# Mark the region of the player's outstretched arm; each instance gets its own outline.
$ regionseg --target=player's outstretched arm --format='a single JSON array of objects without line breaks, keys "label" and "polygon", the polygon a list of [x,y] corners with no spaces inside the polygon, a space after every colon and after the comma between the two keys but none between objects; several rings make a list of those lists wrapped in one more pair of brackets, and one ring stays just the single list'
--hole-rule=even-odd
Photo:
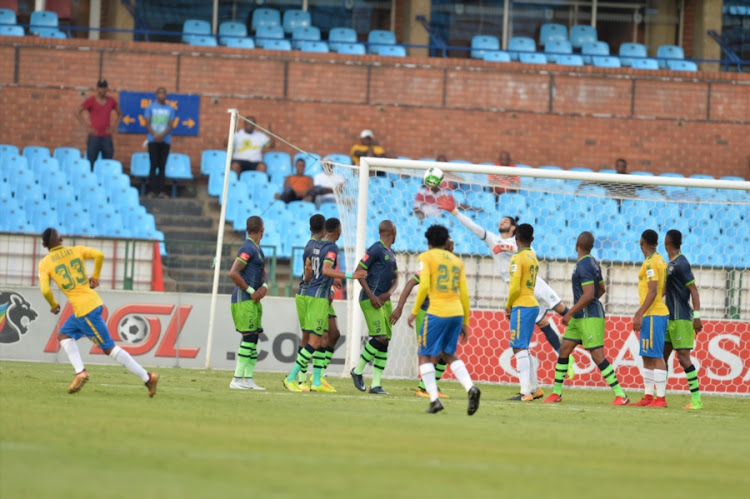
[{"label": "player's outstretched arm", "polygon": [[460,212],[456,204],[455,199],[451,196],[440,196],[437,200],[437,206],[453,215],[458,219],[460,223],[470,230],[478,237],[482,240],[485,240],[487,236],[487,231],[475,223],[468,217]]},{"label": "player's outstretched arm", "polygon": [[325,260],[323,264],[322,274],[327,277],[330,277],[334,279],[361,279],[367,276],[367,271],[363,269],[358,269],[353,273],[345,273],[334,269],[332,261]]},{"label": "player's outstretched arm", "polygon": [[397,305],[393,311],[389,319],[392,325],[395,325],[400,318],[402,314],[405,304],[413,289],[417,285],[417,281],[413,279],[409,279],[404,288],[401,294]]}]

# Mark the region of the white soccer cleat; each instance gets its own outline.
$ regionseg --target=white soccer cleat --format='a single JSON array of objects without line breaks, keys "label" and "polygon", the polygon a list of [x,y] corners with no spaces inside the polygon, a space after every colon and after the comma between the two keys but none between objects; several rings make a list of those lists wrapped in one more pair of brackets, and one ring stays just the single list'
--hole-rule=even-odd
[{"label": "white soccer cleat", "polygon": [[252,389],[245,383],[244,379],[238,378],[233,378],[229,385],[230,389],[236,389],[245,390]]},{"label": "white soccer cleat", "polygon": [[258,385],[254,382],[253,378],[245,378],[244,380],[244,384],[246,388],[246,389],[259,391],[263,391],[267,390],[265,388]]}]

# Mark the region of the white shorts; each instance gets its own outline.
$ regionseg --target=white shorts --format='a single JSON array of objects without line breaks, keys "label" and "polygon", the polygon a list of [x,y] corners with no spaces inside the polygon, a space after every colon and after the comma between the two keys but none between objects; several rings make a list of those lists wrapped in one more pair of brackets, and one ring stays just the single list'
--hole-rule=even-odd
[{"label": "white shorts", "polygon": [[537,276],[534,293],[535,297],[539,303],[539,313],[535,322],[538,323],[546,315],[549,310],[551,310],[561,302],[560,298],[554,290],[542,278]]}]

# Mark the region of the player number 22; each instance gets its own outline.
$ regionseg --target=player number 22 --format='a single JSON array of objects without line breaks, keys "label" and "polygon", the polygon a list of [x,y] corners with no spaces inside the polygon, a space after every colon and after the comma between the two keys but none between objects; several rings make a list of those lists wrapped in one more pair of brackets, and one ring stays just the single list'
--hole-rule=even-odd
[{"label": "player number 22", "polygon": [[529,273],[530,277],[529,281],[526,282],[526,286],[530,289],[534,287],[539,267],[536,265],[531,265],[529,268]]},{"label": "player number 22", "polygon": [[[441,291],[447,291],[449,290],[454,292],[458,290],[460,275],[460,269],[458,266],[454,266],[449,270],[448,266],[444,265],[439,265],[438,268],[437,289]],[[449,280],[450,282],[450,288],[449,285]]]}]

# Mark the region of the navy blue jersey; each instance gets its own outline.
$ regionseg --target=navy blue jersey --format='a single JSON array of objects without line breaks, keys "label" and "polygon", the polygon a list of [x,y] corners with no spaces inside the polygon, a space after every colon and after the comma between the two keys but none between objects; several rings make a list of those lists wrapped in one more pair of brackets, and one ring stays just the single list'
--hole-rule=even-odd
[{"label": "navy blue jersey", "polygon": [[339,250],[336,244],[323,239],[314,242],[311,252],[310,258],[312,266],[313,274],[302,293],[304,296],[308,296],[328,299],[333,282],[333,278],[322,275],[324,262],[330,262],[335,269]]},{"label": "navy blue jersey", "polygon": [[584,309],[574,314],[573,318],[587,318],[591,317],[600,318],[605,318],[604,308],[599,300],[600,295],[599,284],[603,279],[600,267],[597,261],[590,254],[580,258],[574,268],[572,278],[572,286],[574,301],[576,304],[583,294],[583,285],[594,285],[594,297]]},{"label": "navy blue jersey", "polygon": [[[421,310],[422,310],[426,311],[429,307],[429,294],[425,299],[421,308]],[[417,284],[418,286],[420,283],[420,274],[418,271],[412,278]]]},{"label": "navy blue jersey", "polygon": [[320,241],[312,237],[307,243],[304,249],[302,258],[303,262],[303,273],[301,277],[300,286],[297,294],[302,296],[305,287],[307,283],[304,280],[304,266],[308,258],[312,257],[312,250],[315,243]]},{"label": "navy blue jersey", "polygon": [[[240,273],[245,283],[256,290],[261,287],[265,280],[265,270],[264,272],[265,261],[264,254],[261,248],[251,239],[247,238],[243,243],[238,252],[236,259],[245,264],[244,268]],[[232,294],[232,303],[249,300],[252,299],[245,289],[235,287]]]},{"label": "navy blue jersey", "polygon": [[669,320],[693,320],[693,310],[689,303],[691,296],[688,286],[694,283],[695,279],[688,261],[686,257],[681,253],[668,263],[667,270],[665,299],[669,312]]},{"label": "navy blue jersey", "polygon": [[[366,281],[373,294],[377,296],[383,294],[389,290],[398,271],[395,252],[384,245],[382,241],[378,241],[369,248],[359,263],[360,266],[368,271]],[[360,296],[360,301],[369,300],[366,292],[362,290]]]}]

